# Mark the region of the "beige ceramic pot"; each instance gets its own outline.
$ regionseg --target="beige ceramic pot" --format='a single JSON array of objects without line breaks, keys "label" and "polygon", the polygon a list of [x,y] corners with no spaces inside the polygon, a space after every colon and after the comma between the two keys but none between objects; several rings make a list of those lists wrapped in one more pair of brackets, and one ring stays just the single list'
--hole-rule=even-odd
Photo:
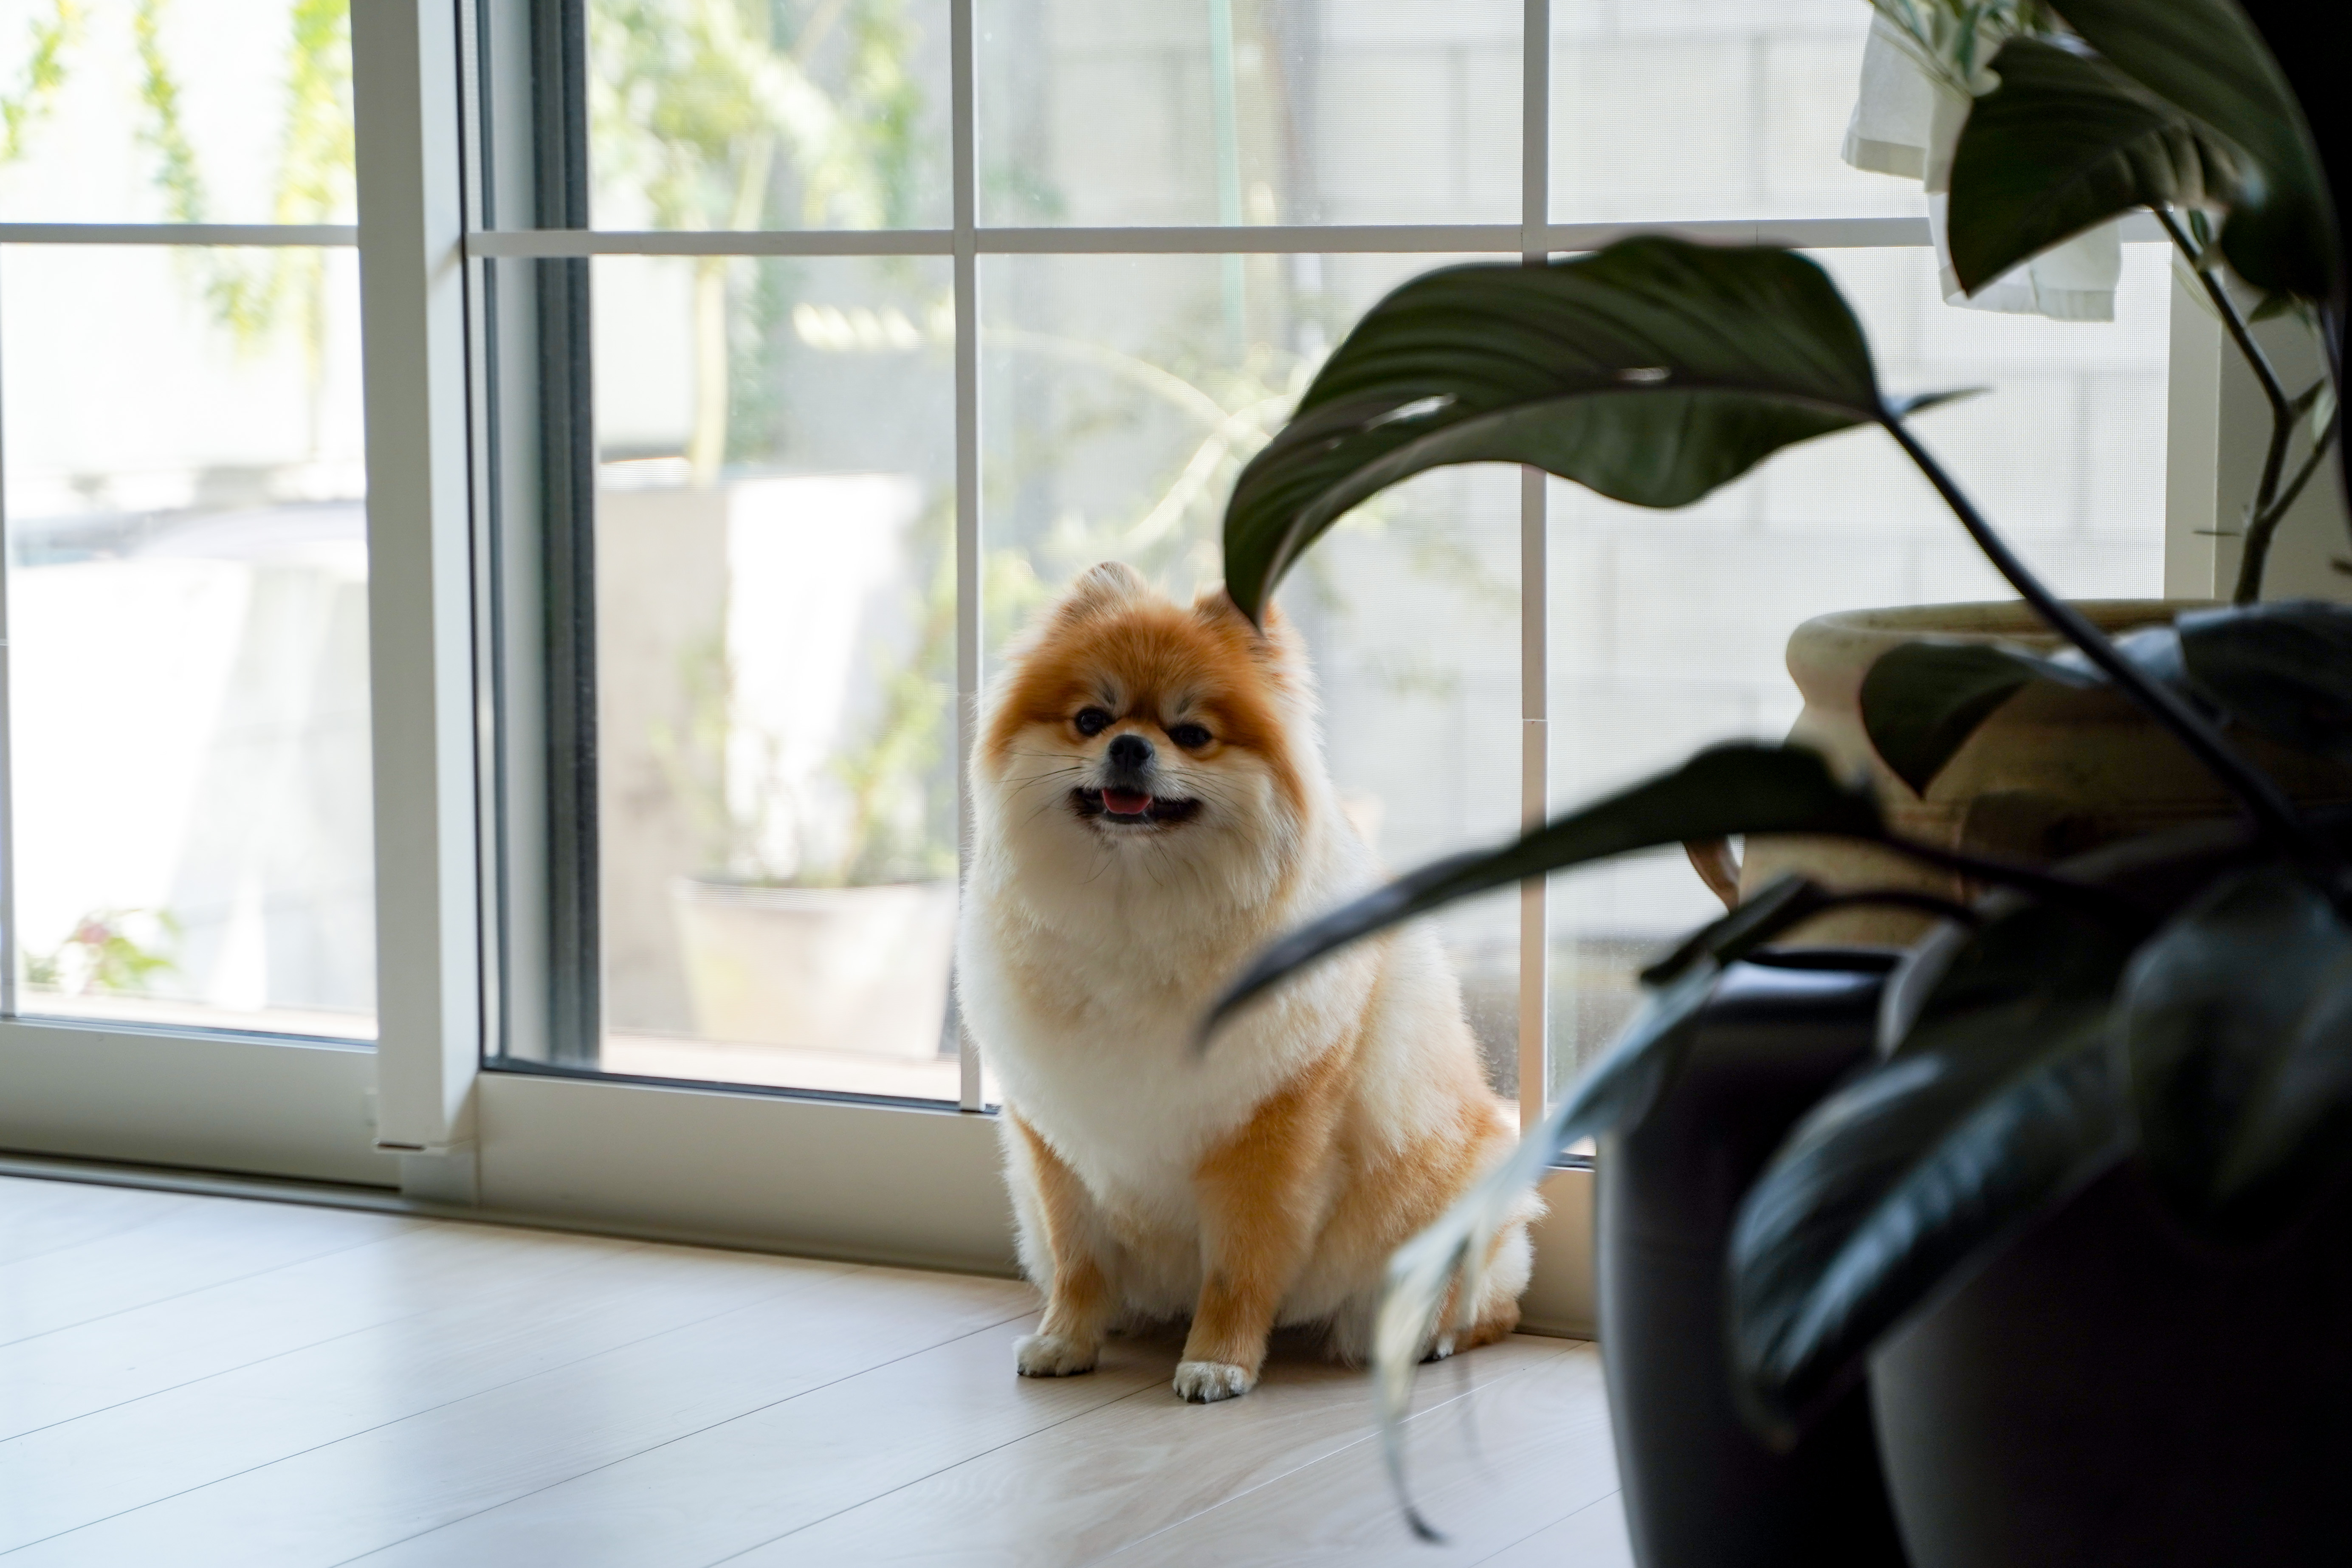
[{"label": "beige ceramic pot", "polygon": [[950,881],[827,888],[771,887],[681,879],[672,885],[672,902],[698,1032],[710,1040],[841,1051],[915,1060],[935,1059],[941,1052],[955,927],[957,886]]},{"label": "beige ceramic pot", "polygon": [[[2232,802],[2189,752],[2116,692],[2032,683],[1993,712],[1920,796],[1879,760],[1861,723],[1858,690],[1872,662],[1899,643],[1925,638],[2016,644],[2050,653],[2063,645],[2022,602],[2001,602],[1844,612],[1808,620],[1791,637],[1786,661],[1805,704],[1788,739],[1821,750],[1841,772],[1868,771],[1890,825],[1908,837],[1990,856],[2041,864],[2124,837],[2233,812]],[[1777,837],[1750,839],[1738,871],[1738,893],[1748,897],[1782,872],[1799,870],[1833,888],[1901,887],[1966,898],[1982,891],[1955,877],[1870,846],[1832,839]],[[2318,805],[2352,802],[2352,771],[2233,730],[2231,738],[2298,799]],[[1921,933],[1923,917],[1860,908],[1825,915],[1794,934],[1807,942],[1903,943]],[[2164,622],[2207,601],[2083,601],[2075,606],[2110,635]]]}]

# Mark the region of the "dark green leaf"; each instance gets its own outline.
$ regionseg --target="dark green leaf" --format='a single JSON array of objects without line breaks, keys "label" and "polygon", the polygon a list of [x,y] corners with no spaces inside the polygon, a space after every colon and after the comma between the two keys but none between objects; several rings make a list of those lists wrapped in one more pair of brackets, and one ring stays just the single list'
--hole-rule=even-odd
[{"label": "dark green leaf", "polygon": [[2267,866],[2234,875],[2212,888],[2141,950],[2123,984],[2118,1039],[2144,1157],[2158,1184],[2188,1220],[2224,1235],[2261,1237],[2295,1216],[2318,1169],[2352,1156],[2345,1136],[2352,1128],[2352,929],[2316,889],[2290,869]]},{"label": "dark green leaf", "polygon": [[1354,941],[1461,899],[1560,868],[1691,838],[1760,833],[1879,834],[1882,823],[1867,784],[1840,783],[1817,753],[1801,749],[1735,744],[1705,750],[1680,767],[1542,826],[1497,849],[1465,854],[1425,867],[1287,935],[1262,952],[1216,1005],[1203,1026],[1204,1034],[1255,996],[1306,965]]},{"label": "dark green leaf", "polygon": [[2246,318],[2250,323],[2258,323],[2293,314],[2299,314],[2304,307],[2294,296],[2281,291],[2272,291],[2266,293]]},{"label": "dark green leaf", "polygon": [[1892,1058],[1825,1100],[1795,1131],[1743,1202],[1730,1243],[1729,1311],[1735,1368],[1751,1415],[1767,1432],[1784,1436],[1842,1385],[1874,1342],[1969,1261],[2114,1157],[2118,1124],[2103,1039],[2109,998],[2128,949],[2111,934],[2046,905],[2027,905],[1994,919],[1958,951]]},{"label": "dark green leaf", "polygon": [[2233,199],[2239,188],[2237,158],[2232,149],[2112,66],[2051,42],[2020,36],[2006,41],[1991,63],[2000,85],[1974,101],[1953,153],[1948,209],[1948,249],[1960,285],[1973,294],[2029,258],[2099,222],[2144,205],[2190,205]]},{"label": "dark green leaf", "polygon": [[2286,601],[2189,612],[2177,620],[2185,672],[2194,688],[2214,706],[2278,741],[2352,766],[2352,608],[2314,601]]},{"label": "dark green leaf", "polygon": [[1999,645],[1923,642],[1896,647],[1874,660],[1860,688],[1859,707],[1864,729],[1882,760],[1917,794],[1924,795],[1934,779],[1985,719],[2038,674],[2028,655]]},{"label": "dark green leaf", "polygon": [[1404,284],[1364,316],[1316,377],[1293,419],[1239,476],[1224,519],[1226,585],[1253,619],[1297,556],[1348,510],[1389,485],[1433,467],[1479,460],[1531,464],[1633,504],[1673,508],[1698,499],[1784,446],[1883,416],[1864,334],[1835,288],[1814,263],[1780,249],[1704,247],[1661,237],[1637,237],[1586,257],[1537,268],[1498,263],[1441,269]]},{"label": "dark green leaf", "polygon": [[[2315,601],[2288,601],[2187,612],[2172,625],[2146,627],[2116,639],[2117,647],[2133,664],[2209,713],[2253,729],[2278,742],[2352,765],[2352,608]],[[1865,730],[1889,767],[1922,794],[1978,726],[2014,691],[2034,679],[2081,688],[2106,685],[2106,677],[2075,649],[2043,656],[2011,645],[1926,641],[1889,650],[1865,674],[1860,706]]]},{"label": "dark green leaf", "polygon": [[[2105,684],[2106,677],[2074,649],[2048,657],[2014,645],[1929,638],[1893,647],[1873,663],[1862,684],[1859,707],[1864,728],[1884,762],[1921,795],[1978,727],[2014,693],[2036,679],[2081,689]],[[2116,640],[2119,650],[2154,676],[2179,684],[2177,641],[2170,627],[2153,627]]]},{"label": "dark green leaf", "polygon": [[2241,189],[2218,240],[2231,267],[2251,283],[2317,301],[2330,299],[2336,260],[2324,176],[2302,112],[2282,71],[2250,23],[2231,0],[2055,0],[2053,7],[2073,30],[2115,67],[2240,150],[2251,164],[2241,171]]},{"label": "dark green leaf", "polygon": [[[2186,696],[2200,709],[2262,732],[2276,742],[2352,765],[2352,608],[2303,600],[2186,612],[2173,626],[2144,627],[2116,639],[2116,647],[2137,667]],[[2107,684],[2106,677],[2075,649],[2045,656],[2010,645],[1927,640],[1894,647],[1873,663],[1860,689],[1860,710],[1865,731],[1889,768],[1921,795],[1982,722],[2015,692],[2035,679],[2084,689]]]}]

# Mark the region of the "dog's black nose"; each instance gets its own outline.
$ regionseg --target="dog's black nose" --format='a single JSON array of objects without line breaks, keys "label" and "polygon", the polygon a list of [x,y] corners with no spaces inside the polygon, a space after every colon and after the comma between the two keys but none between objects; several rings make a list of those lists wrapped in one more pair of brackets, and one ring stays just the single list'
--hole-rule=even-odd
[{"label": "dog's black nose", "polygon": [[1108,757],[1112,763],[1122,768],[1139,769],[1150,763],[1153,756],[1153,748],[1150,742],[1139,735],[1129,732],[1115,737],[1108,749]]}]

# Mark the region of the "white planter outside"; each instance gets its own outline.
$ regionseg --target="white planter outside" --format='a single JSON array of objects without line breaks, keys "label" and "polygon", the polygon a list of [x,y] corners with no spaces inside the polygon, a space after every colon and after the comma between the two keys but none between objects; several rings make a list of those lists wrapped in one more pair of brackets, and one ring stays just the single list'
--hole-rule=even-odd
[{"label": "white planter outside", "polygon": [[707,1039],[844,1051],[903,1059],[934,1059],[941,1049],[958,900],[953,881],[835,888],[777,888],[678,879],[672,885],[672,902],[698,1033]]}]

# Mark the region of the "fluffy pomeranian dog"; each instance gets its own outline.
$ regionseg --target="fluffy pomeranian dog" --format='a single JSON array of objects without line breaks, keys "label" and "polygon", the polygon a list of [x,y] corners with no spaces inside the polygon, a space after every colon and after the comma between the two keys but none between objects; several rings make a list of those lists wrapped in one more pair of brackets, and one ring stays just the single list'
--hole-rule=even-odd
[{"label": "fluffy pomeranian dog", "polygon": [[[1024,1268],[1047,1298],[1041,1327],[1017,1345],[1017,1371],[1038,1377],[1089,1372],[1108,1331],[1191,1318],[1174,1389],[1194,1403],[1237,1397],[1255,1385],[1276,1326],[1318,1325],[1338,1359],[1362,1357],[1388,1255],[1446,1207],[1513,1142],[1513,1114],[1486,1087],[1454,978],[1427,930],[1409,928],[1328,958],[1223,1027],[1204,1055],[1194,1045],[1202,1016],[1250,956],[1274,937],[1377,884],[1380,868],[1342,812],[1319,752],[1313,679],[1295,635],[1272,613],[1261,633],[1219,588],[1187,608],[1160,596],[1123,564],[1098,565],[1034,626],[989,693],[971,763],[976,832],[957,958],[962,1013],[1003,1087],[1005,1154]],[[1479,1297],[1427,1351],[1439,1356],[1507,1334],[1528,1275],[1533,1197],[1498,1241]]]}]

